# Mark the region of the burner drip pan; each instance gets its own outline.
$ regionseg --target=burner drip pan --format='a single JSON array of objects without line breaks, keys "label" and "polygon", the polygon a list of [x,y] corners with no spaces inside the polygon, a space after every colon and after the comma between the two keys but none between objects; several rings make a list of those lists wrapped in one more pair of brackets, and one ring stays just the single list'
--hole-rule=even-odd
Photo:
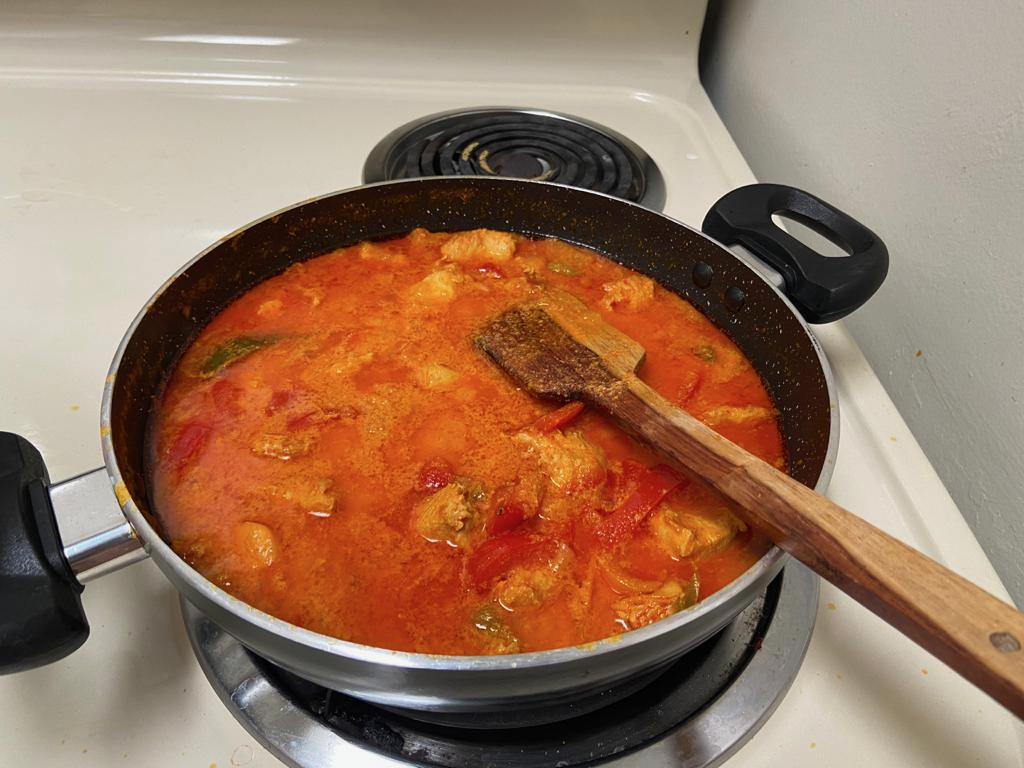
[{"label": "burner drip pan", "polygon": [[364,165],[363,182],[437,176],[502,176],[550,182],[598,191],[661,211],[665,201],[665,187],[660,171],[648,155],[635,143],[607,127],[574,116],[539,110],[504,108],[484,108],[452,111],[430,115],[396,128],[375,146]]},{"label": "burner drip pan", "polygon": [[582,716],[555,715],[562,722],[524,727],[512,720],[509,727],[484,730],[470,721],[465,728],[422,721],[423,713],[391,711],[316,685],[283,671],[253,654],[184,600],[181,604],[188,634],[201,666],[217,693],[244,727],[284,763],[295,768],[351,765],[360,749],[421,766],[524,768],[531,766],[658,766],[662,768],[704,768],[721,764],[757,731],[781,700],[798,671],[808,645],[817,609],[818,579],[799,563],[790,562],[773,583],[724,630],[674,663],[638,691],[610,693],[613,703]]}]

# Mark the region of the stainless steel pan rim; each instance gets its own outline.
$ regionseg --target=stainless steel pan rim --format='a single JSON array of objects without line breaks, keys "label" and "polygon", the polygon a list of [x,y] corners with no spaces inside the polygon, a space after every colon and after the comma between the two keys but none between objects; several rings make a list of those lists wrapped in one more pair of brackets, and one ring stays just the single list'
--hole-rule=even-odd
[{"label": "stainless steel pan rim", "polygon": [[[275,211],[242,227],[208,247],[180,269],[158,289],[131,323],[120,343],[111,364],[103,393],[101,408],[101,444],[107,472],[123,512],[158,565],[176,583],[180,581],[225,612],[264,631],[317,650],[351,659],[407,669],[486,671],[541,668],[584,659],[592,660],[639,645],[712,613],[736,595],[776,575],[788,556],[774,546],[739,578],[695,606],[646,627],[589,644],[540,652],[492,656],[446,656],[389,650],[338,639],[307,630],[274,617],[243,602],[213,584],[182,560],[152,527],[126,489],[114,449],[112,417],[113,394],[122,357],[134,333],[160,295],[187,270],[225,242],[260,223],[317,201],[373,187],[412,186],[422,182],[458,184],[464,179],[445,177],[383,182],[327,193]],[[823,494],[831,477],[838,445],[839,417],[834,380],[824,352],[790,301],[758,271],[743,263],[752,276],[769,287],[781,303],[798,319],[819,359],[830,401],[830,427],[827,450],[815,490]],[[630,206],[652,214],[641,206],[597,192],[573,190],[579,194],[607,198],[620,206]],[[725,246],[686,224],[661,214],[656,214],[728,251]],[[552,183],[495,178],[486,181],[495,184],[524,184],[559,187]]]}]

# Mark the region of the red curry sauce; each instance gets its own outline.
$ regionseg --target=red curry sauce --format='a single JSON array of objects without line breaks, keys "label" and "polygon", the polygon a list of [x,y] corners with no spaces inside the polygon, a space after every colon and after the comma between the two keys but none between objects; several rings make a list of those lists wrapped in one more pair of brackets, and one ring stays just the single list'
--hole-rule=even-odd
[{"label": "red curry sauce", "polygon": [[716,591],[748,568],[768,547],[733,515],[726,501],[626,437],[605,418],[577,404],[558,406],[524,394],[471,344],[472,334],[494,315],[552,285],[570,291],[646,347],[645,381],[723,434],[776,466],[786,466],[776,412],[756,372],[729,339],[689,304],[642,276],[568,243],[483,231],[437,235],[419,229],[403,239],[346,248],[297,265],[241,296],[206,327],[179,361],[157,411],[152,442],[152,492],[165,534],[176,551],[206,577],[257,608],[307,629],[365,644],[415,652],[471,655],[545,650],[599,639],[661,619]]}]

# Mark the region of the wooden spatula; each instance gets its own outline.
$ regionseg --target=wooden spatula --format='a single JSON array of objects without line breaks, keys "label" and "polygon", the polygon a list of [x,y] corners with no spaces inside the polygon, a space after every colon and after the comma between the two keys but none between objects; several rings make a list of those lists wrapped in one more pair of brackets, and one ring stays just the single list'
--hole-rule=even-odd
[{"label": "wooden spatula", "polygon": [[625,431],[700,477],[741,506],[749,524],[964,676],[1020,717],[1024,717],[1024,614],[772,467],[721,436],[655,392],[635,375],[645,356],[644,349],[568,293],[553,291],[504,313],[481,330],[474,342],[525,389],[540,397],[582,400],[612,415]]}]

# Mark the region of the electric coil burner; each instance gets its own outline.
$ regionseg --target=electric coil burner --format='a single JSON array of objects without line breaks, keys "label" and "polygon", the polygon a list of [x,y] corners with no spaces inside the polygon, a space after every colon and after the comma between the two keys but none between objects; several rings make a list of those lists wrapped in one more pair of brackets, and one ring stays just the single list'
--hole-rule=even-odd
[{"label": "electric coil burner", "polygon": [[507,728],[480,729],[469,719],[464,727],[422,721],[417,713],[387,710],[321,687],[279,669],[250,652],[183,599],[182,604],[188,635],[204,672],[219,695],[240,723],[274,755],[292,768],[337,768],[351,764],[353,745],[399,761],[440,768],[528,768],[535,766],[656,766],[660,768],[705,768],[721,764],[755,733],[779,703],[799,669],[809,643],[818,601],[818,578],[801,565],[791,562],[779,577],[724,630],[677,661],[651,683],[622,699],[608,691],[613,703],[581,716],[569,705],[548,724],[517,728],[513,712]]},{"label": "electric coil burner", "polygon": [[564,114],[529,109],[487,108],[438,113],[406,124],[388,134],[371,152],[364,166],[363,181],[370,182],[431,176],[472,175],[504,176],[552,182],[605,193],[661,211],[665,201],[665,186],[656,165],[640,147],[625,137],[602,125]]}]

